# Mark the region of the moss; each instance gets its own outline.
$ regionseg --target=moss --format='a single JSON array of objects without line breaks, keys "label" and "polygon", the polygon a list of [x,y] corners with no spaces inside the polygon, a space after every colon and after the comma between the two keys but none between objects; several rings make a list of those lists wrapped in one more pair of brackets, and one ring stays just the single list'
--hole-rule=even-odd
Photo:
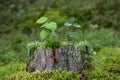
[{"label": "moss", "polygon": [[20,71],[25,71],[25,64],[24,63],[20,63],[16,62],[18,63],[13,63],[3,66],[0,67],[0,80],[3,80],[7,78],[12,74]]},{"label": "moss", "polygon": [[53,48],[51,47],[57,47],[57,48],[61,47],[62,43],[58,40],[52,40],[45,43],[45,45],[46,48],[49,47]]},{"label": "moss", "polygon": [[119,74],[120,76],[120,68],[119,70],[120,64],[120,60],[118,56],[120,56],[120,49],[118,48],[113,48],[105,47],[101,49],[98,53],[98,55],[97,53],[94,57],[95,70],[91,71],[89,77],[90,80],[92,79],[99,80],[119,80],[120,79]]},{"label": "moss", "polygon": [[22,72],[16,73],[11,75],[8,80],[80,80],[81,76],[80,74],[70,71],[58,69],[56,70],[46,70],[43,72],[35,71],[37,72],[30,73],[26,72]]}]

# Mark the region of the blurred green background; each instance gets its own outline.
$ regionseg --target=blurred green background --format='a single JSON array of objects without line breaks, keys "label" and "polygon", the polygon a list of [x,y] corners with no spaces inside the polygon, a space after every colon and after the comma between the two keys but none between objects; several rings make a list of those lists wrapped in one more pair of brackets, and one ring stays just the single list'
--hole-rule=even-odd
[{"label": "blurred green background", "polygon": [[[117,48],[116,47],[120,49],[120,0],[56,0],[8,0],[0,0],[0,65],[1,67],[5,65],[12,64],[15,62],[25,63],[27,60],[27,52],[26,45],[30,42],[36,40],[40,40],[39,36],[40,26],[34,22],[40,17],[44,16],[48,17],[50,21],[54,21],[58,23],[58,28],[64,27],[64,23],[68,21],[70,17],[75,17],[77,23],[81,24],[81,28],[76,30],[77,29],[72,30],[77,34],[77,37],[79,41],[83,41],[85,40],[90,43],[93,47],[96,53],[99,53],[100,50],[104,48],[107,50],[110,51],[104,47],[113,48]],[[64,30],[60,33],[62,37]]]}]

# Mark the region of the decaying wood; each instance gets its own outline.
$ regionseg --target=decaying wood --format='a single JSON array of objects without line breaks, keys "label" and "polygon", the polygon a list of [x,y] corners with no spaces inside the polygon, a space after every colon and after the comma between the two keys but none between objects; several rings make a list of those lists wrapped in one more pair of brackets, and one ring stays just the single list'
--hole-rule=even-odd
[{"label": "decaying wood", "polygon": [[[35,49],[34,53],[33,54],[34,58],[29,62],[27,67],[27,71],[30,72],[32,72],[32,70],[31,71],[28,69],[30,65],[31,66],[32,66],[33,69],[33,65],[34,65],[34,69],[37,70],[43,71],[47,69],[50,70],[59,68],[64,69],[72,70],[74,71],[81,72],[82,70],[83,64],[84,62],[83,55],[80,50],[80,49],[79,45],[78,47],[69,46],[71,47],[63,48],[55,48],[39,49]],[[88,53],[88,49],[87,51],[86,49],[86,54],[90,55]],[[87,47],[85,48],[87,49]]]}]

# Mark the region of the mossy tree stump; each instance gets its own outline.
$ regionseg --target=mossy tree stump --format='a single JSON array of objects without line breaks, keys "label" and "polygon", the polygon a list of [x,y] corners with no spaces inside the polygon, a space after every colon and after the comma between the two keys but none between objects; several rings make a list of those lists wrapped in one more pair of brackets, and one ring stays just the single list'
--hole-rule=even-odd
[{"label": "mossy tree stump", "polygon": [[[91,65],[88,65],[88,63],[91,64],[91,59],[90,55],[91,57],[90,53],[91,54],[89,50],[89,47],[87,46],[85,46],[85,52],[82,52],[80,46],[77,47],[71,46],[64,48],[57,48],[53,47],[55,48],[38,49],[34,49],[30,56],[29,57],[29,58],[26,69],[29,72],[35,72],[33,71],[38,70],[43,71],[47,69],[48,70],[56,69],[60,68],[63,69],[72,70],[77,72],[81,72],[85,67],[86,69],[90,68]],[[87,59],[87,63],[86,61]],[[33,57],[30,57],[31,56]]]}]

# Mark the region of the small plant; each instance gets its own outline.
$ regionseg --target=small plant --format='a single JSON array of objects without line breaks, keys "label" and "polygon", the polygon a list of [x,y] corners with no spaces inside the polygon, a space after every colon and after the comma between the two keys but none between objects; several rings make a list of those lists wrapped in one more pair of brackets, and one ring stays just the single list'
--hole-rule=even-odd
[{"label": "small plant", "polygon": [[75,18],[73,17],[71,17],[69,21],[64,24],[65,26],[69,27],[73,27],[80,28],[81,26],[77,23],[75,22]]},{"label": "small plant", "polygon": [[[71,37],[74,38],[75,36],[76,35],[72,32],[74,32],[73,29],[76,28],[80,28],[81,26],[77,23],[75,22],[75,18],[73,17],[71,17],[69,21],[64,24],[67,28],[68,33],[67,34],[68,45],[70,45],[70,42],[69,44]],[[73,44],[75,40],[72,39],[71,41],[73,41]],[[72,31],[69,29],[70,27],[72,30]]]},{"label": "small plant", "polygon": [[40,37],[41,39],[45,39],[47,37],[51,35],[49,34],[55,34],[55,30],[57,29],[57,24],[54,22],[49,22],[47,21],[47,17],[43,17],[39,18],[36,22],[36,23],[41,24],[42,24],[41,27],[42,28],[43,28],[41,32],[40,30]]},{"label": "small plant", "polygon": [[57,27],[57,26],[56,22],[49,22],[47,18],[48,17],[42,17],[40,18],[35,22],[42,25],[41,26],[42,30],[40,32],[40,38],[45,41],[46,41],[45,47],[60,47],[60,42],[57,37],[58,36],[55,31],[56,31]]}]

